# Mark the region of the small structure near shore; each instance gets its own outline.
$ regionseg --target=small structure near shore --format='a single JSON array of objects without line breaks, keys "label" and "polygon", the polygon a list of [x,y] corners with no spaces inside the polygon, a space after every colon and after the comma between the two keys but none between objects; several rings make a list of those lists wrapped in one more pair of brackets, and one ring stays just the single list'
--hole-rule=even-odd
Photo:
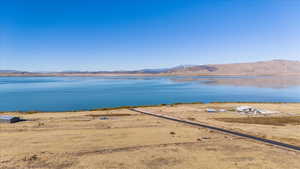
[{"label": "small structure near shore", "polygon": [[253,107],[249,106],[240,106],[236,108],[236,111],[239,112],[254,112],[255,110]]},{"label": "small structure near shore", "polygon": [[259,115],[265,115],[279,113],[274,111],[264,110],[259,109],[249,106],[240,106],[236,108],[236,111],[239,113],[244,114]]},{"label": "small structure near shore", "polygon": [[22,120],[18,117],[12,116],[0,116],[0,123],[15,123],[20,121]]},{"label": "small structure near shore", "polygon": [[225,112],[228,110],[222,109],[218,109],[208,108],[207,107],[206,112],[211,113]]},{"label": "small structure near shore", "polygon": [[209,113],[216,113],[218,111],[216,109],[208,108],[205,110]]},{"label": "small structure near shore", "polygon": [[109,120],[109,118],[107,117],[101,117],[98,119],[103,120]]}]

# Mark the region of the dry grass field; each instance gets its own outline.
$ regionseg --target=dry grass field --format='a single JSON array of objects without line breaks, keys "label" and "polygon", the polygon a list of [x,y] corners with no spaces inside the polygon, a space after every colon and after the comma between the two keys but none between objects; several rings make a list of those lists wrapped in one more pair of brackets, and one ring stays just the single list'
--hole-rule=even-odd
[{"label": "dry grass field", "polygon": [[[237,131],[271,139],[297,145],[300,146],[300,103],[212,103],[210,104],[184,104],[180,105],[159,107],[143,108],[145,110],[161,113],[184,119],[192,120],[207,124],[213,125],[219,127]],[[273,111],[279,114],[265,115],[243,115],[233,111],[236,107],[242,105],[251,106],[260,109]],[[207,113],[206,108],[223,109],[230,110],[226,112],[212,113]]]},{"label": "dry grass field", "polygon": [[[78,112],[50,113],[35,113],[31,114],[19,113],[0,113],[19,116],[29,121],[12,124],[0,123],[0,169],[25,169],[29,168],[44,169],[60,169],[64,168],[75,169],[201,169],[293,169],[300,168],[300,153],[268,145],[245,139],[208,130],[136,113],[126,109],[118,109],[114,110],[105,110]],[[186,104],[170,106],[146,107],[140,109],[197,121],[209,124],[273,138],[286,140],[294,143],[300,139],[300,126],[296,124],[286,124],[282,125],[242,123],[234,121],[226,122],[217,118],[248,118],[243,115],[239,115],[233,112],[213,113],[204,112],[207,107],[229,109],[241,104],[217,103],[215,104]],[[300,104],[248,104],[257,107],[284,112],[277,116],[283,116],[287,117],[300,115]]]}]

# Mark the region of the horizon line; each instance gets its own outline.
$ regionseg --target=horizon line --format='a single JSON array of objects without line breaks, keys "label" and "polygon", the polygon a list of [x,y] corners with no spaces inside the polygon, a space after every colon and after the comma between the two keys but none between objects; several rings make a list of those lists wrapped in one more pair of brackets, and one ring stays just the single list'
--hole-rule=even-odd
[{"label": "horizon line", "polygon": [[33,71],[14,69],[0,69],[0,71],[12,71],[11,73],[15,73],[13,71],[17,72],[22,73],[66,73],[77,72],[84,73],[103,72],[108,72],[106,73],[115,72],[129,72],[134,71],[151,70],[170,69],[172,68],[188,66],[190,67],[194,66],[213,65],[217,65],[234,64],[253,63],[261,62],[280,61],[289,61],[300,62],[300,60],[285,59],[281,59],[275,58],[277,59],[261,60],[253,61],[245,62],[247,61],[236,62],[218,63],[200,64],[188,64],[176,65],[167,67],[153,68],[155,66],[148,68],[131,69],[127,69],[109,70],[65,70],[51,71],[43,70],[45,71],[39,70]]}]

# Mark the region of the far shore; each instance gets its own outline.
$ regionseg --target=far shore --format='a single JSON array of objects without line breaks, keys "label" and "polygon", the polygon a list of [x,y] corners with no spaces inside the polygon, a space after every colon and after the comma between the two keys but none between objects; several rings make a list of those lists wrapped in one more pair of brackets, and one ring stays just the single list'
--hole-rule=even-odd
[{"label": "far shore", "polygon": [[0,77],[103,77],[130,76],[138,76],[136,77],[143,76],[192,76],[229,76],[227,77],[234,76],[299,76],[300,74],[299,73],[279,74],[229,74],[225,74],[205,73],[187,73],[189,74],[183,73],[155,73],[151,74],[147,73],[0,73]]}]

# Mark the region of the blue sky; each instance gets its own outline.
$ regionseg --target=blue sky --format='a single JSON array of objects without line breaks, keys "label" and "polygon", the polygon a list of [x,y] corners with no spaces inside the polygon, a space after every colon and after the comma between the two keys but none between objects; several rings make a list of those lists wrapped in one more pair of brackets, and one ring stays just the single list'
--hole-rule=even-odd
[{"label": "blue sky", "polygon": [[6,2],[0,1],[0,69],[12,69],[32,71],[90,70],[123,70],[149,68],[157,68],[188,64],[227,63],[277,59],[300,60],[300,1],[294,0],[125,0],[72,0],[49,1],[31,0],[11,0]]}]

